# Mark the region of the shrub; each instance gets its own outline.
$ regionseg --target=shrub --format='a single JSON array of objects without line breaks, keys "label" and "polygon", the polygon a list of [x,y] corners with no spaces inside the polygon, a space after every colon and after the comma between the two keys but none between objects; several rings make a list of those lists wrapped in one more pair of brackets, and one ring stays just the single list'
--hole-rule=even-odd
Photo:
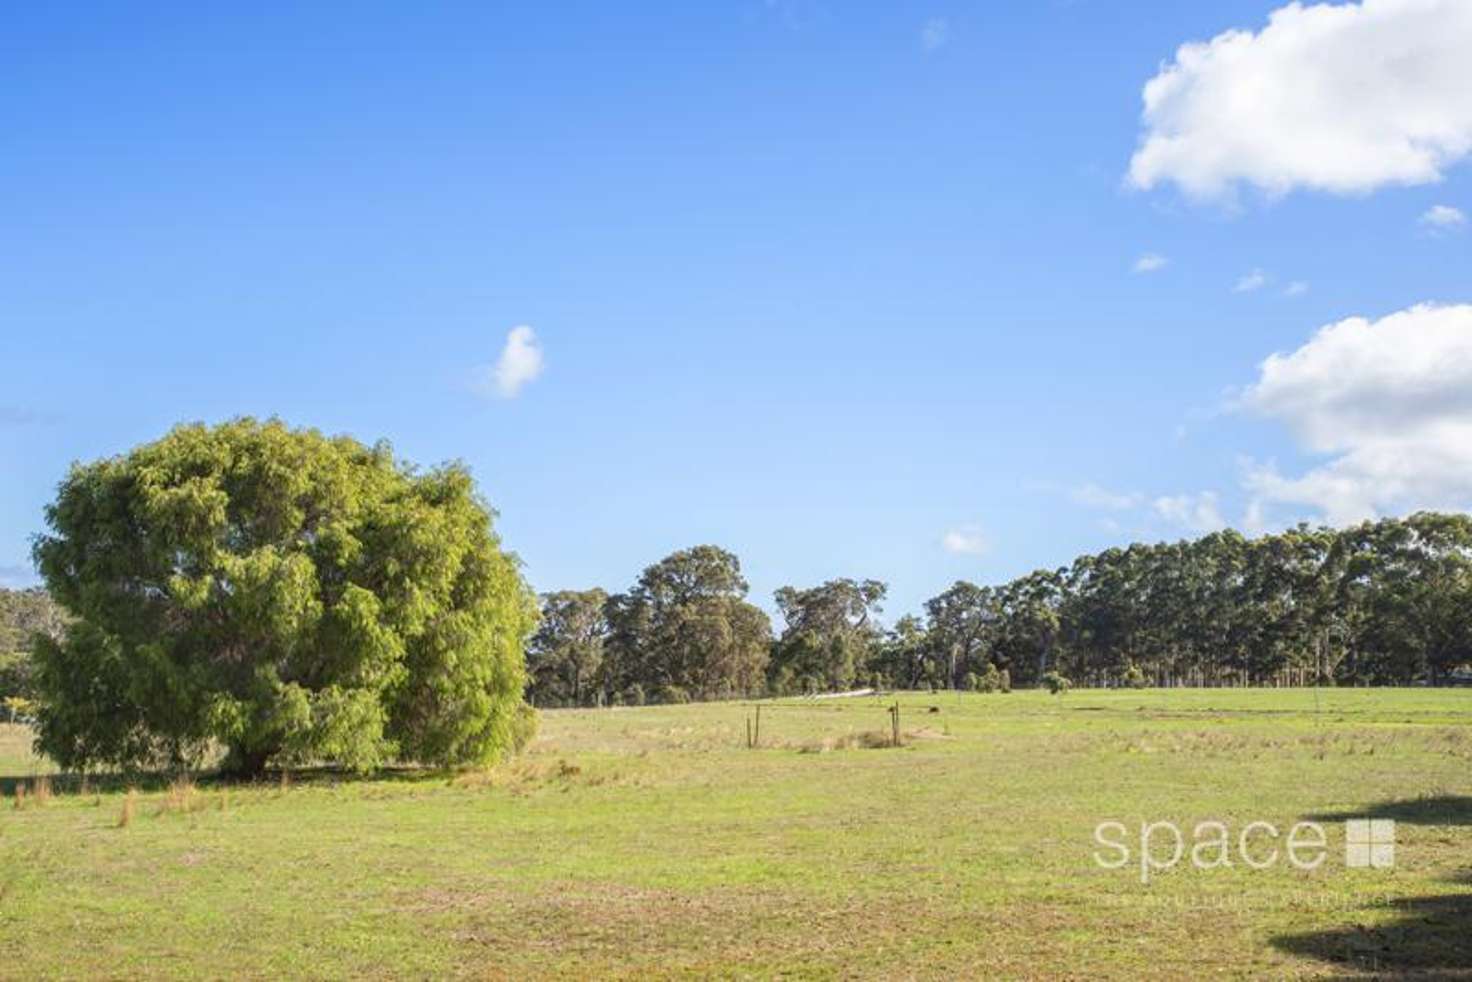
[{"label": "shrub", "polygon": [[1042,683],[1053,695],[1061,695],[1071,688],[1072,684],[1069,679],[1055,671],[1050,671],[1042,676]]},{"label": "shrub", "polygon": [[1122,676],[1122,681],[1125,686],[1136,689],[1142,689],[1148,687],[1148,681],[1144,672],[1137,666],[1132,664],[1127,666]]},{"label": "shrub", "polygon": [[1002,673],[997,668],[995,664],[988,663],[986,670],[978,679],[977,684],[981,692],[994,693],[1003,691]]}]

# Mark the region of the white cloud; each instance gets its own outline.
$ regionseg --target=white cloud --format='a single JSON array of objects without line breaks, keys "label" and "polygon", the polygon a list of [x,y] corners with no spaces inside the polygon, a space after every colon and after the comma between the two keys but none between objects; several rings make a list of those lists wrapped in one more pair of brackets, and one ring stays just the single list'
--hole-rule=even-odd
[{"label": "white cloud", "polygon": [[1305,295],[1309,291],[1310,285],[1307,281],[1297,280],[1289,283],[1285,288],[1283,292],[1286,297],[1297,297]]},{"label": "white cloud", "polygon": [[1305,451],[1329,459],[1297,476],[1285,475],[1274,464],[1248,462],[1244,484],[1253,497],[1248,513],[1261,516],[1270,505],[1310,507],[1324,520],[1337,525],[1420,508],[1459,510],[1472,506],[1472,305],[1447,306],[1419,305],[1373,321],[1356,317],[1323,327],[1307,343],[1289,354],[1275,354],[1262,363],[1257,381],[1239,399],[1236,406],[1286,424]]},{"label": "white cloud", "polygon": [[1364,0],[1360,3],[1314,4],[1291,3],[1273,11],[1262,31],[1229,30],[1206,42],[1189,42],[1144,86],[1143,136],[1129,167],[1129,183],[1144,190],[1172,181],[1192,197],[1227,198],[1238,185],[1251,185],[1276,196],[1301,188],[1344,194],[1365,193],[1387,185],[1417,185],[1439,180],[1446,169],[1472,152],[1472,3],[1464,0]]},{"label": "white cloud", "polygon": [[927,51],[934,51],[945,45],[949,39],[950,30],[948,21],[943,18],[931,18],[923,26],[920,33],[921,46]]},{"label": "white cloud", "polygon": [[1157,497],[1152,503],[1152,508],[1159,517],[1195,533],[1203,534],[1223,529],[1228,525],[1221,513],[1216,493],[1208,491],[1193,495],[1189,494]]},{"label": "white cloud", "polygon": [[947,552],[965,555],[981,555],[987,551],[989,544],[978,525],[964,525],[946,532],[942,539],[942,546]]},{"label": "white cloud", "polygon": [[1233,289],[1237,293],[1255,292],[1265,286],[1269,281],[1269,277],[1262,269],[1255,269],[1238,279]]},{"label": "white cloud", "polygon": [[1164,268],[1169,262],[1168,258],[1157,253],[1146,253],[1138,258],[1133,265],[1132,271],[1137,274],[1143,274],[1155,272]]},{"label": "white cloud", "polygon": [[1438,204],[1430,208],[1420,216],[1419,222],[1422,226],[1443,231],[1461,228],[1468,221],[1465,213],[1458,208],[1442,204]]},{"label": "white cloud", "polygon": [[1111,491],[1091,482],[1076,487],[1070,491],[1070,497],[1074,502],[1089,507],[1107,510],[1124,510],[1139,506],[1143,497],[1137,493],[1123,493]]},{"label": "white cloud", "polygon": [[540,344],[531,327],[522,325],[512,328],[494,365],[482,369],[482,387],[488,392],[505,399],[515,398],[524,386],[538,377],[544,368],[544,358]]}]

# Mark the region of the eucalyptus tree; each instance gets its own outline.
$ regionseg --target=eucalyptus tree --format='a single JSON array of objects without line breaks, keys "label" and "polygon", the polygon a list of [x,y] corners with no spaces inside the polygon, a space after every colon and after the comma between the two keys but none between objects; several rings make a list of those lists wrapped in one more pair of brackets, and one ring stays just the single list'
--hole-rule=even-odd
[{"label": "eucalyptus tree", "polygon": [[587,591],[560,591],[547,594],[542,598],[540,623],[528,646],[527,663],[529,680],[528,693],[534,703],[539,706],[588,705],[597,701],[600,694],[596,684],[603,666],[604,646],[608,630],[605,611],[608,596],[603,590],[595,588]]},{"label": "eucalyptus tree", "polygon": [[605,607],[609,633],[604,645],[605,659],[604,681],[610,696],[625,698],[635,690],[665,699],[724,697],[761,691],[772,639],[771,625],[765,613],[744,599],[749,590],[736,555],[715,546],[704,545],[677,552],[646,569],[630,591],[610,597]]},{"label": "eucalyptus tree", "polygon": [[1010,582],[996,591],[995,598],[998,615],[992,658],[999,668],[1007,668],[1014,679],[1021,681],[1034,681],[1042,677],[1054,663],[1062,629],[1063,571],[1040,570]]},{"label": "eucalyptus tree", "polygon": [[1368,546],[1371,554],[1371,581],[1367,595],[1373,644],[1380,654],[1380,673],[1405,678],[1425,673],[1434,683],[1455,668],[1472,662],[1472,520],[1466,516],[1422,513],[1400,521],[1382,521],[1357,530],[1361,543]]},{"label": "eucalyptus tree", "polygon": [[918,689],[933,675],[939,678],[932,655],[933,651],[924,623],[916,615],[906,614],[897,619],[876,646],[868,666],[871,675],[879,687],[890,686],[907,689]]},{"label": "eucalyptus tree", "polygon": [[850,688],[873,657],[882,634],[876,620],[888,588],[881,581],[842,578],[805,589],[782,587],[773,595],[786,627],[774,647],[769,673],[775,691],[788,691],[794,686],[830,690]]},{"label": "eucalyptus tree", "polygon": [[944,668],[943,677],[946,687],[957,689],[968,672],[982,673],[989,663],[1001,616],[995,589],[957,580],[950,588],[926,602],[926,631],[933,655]]}]

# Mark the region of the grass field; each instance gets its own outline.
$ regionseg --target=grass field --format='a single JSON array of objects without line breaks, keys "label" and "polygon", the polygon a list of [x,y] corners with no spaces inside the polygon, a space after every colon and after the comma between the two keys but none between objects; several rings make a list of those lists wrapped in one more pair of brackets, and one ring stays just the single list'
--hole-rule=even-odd
[{"label": "grass field", "polygon": [[[871,698],[763,704],[760,748],[745,748],[749,704],[545,712],[539,739],[523,758],[486,774],[392,774],[372,781],[297,774],[288,783],[137,792],[125,827],[122,790],[68,792],[13,808],[13,785],[43,771],[18,727],[0,728],[0,774],[11,797],[0,811],[0,976],[86,976],[676,975],[940,977],[1340,976],[1366,973],[1472,974],[1472,691],[1414,690],[1196,690],[900,696],[904,747],[887,748],[888,705]],[[1172,821],[1190,832],[1199,820],[1223,820],[1235,834],[1259,819],[1286,830],[1305,817],[1324,823],[1329,857],[1318,870],[1174,867],[1142,883],[1138,867],[1101,869],[1093,836],[1098,823]],[[1398,820],[1394,869],[1346,869],[1343,818],[1363,816]]]}]

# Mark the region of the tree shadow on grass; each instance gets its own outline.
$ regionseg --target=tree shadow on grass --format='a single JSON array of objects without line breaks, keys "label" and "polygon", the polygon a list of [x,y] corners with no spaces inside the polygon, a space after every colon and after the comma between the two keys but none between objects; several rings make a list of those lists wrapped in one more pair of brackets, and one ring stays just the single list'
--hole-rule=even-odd
[{"label": "tree shadow on grass", "polygon": [[322,766],[270,770],[251,780],[212,770],[175,773],[163,771],[137,772],[132,774],[110,773],[92,773],[84,776],[73,773],[36,773],[0,775],[0,798],[14,798],[18,786],[27,794],[33,793],[42,780],[54,794],[109,793],[133,789],[144,792],[165,790],[181,779],[186,779],[200,787],[330,786],[342,783],[369,782],[419,783],[442,782],[452,777],[455,772],[439,769],[404,765],[384,768],[364,774],[332,767]]},{"label": "tree shadow on grass", "polygon": [[[1366,907],[1366,916],[1327,930],[1278,936],[1271,943],[1282,951],[1331,963],[1353,973],[1380,976],[1413,976],[1429,978],[1472,978],[1472,893],[1464,892],[1392,900],[1378,908]],[[1417,798],[1386,801],[1358,810],[1309,816],[1312,820],[1326,823],[1362,819],[1390,819],[1403,824],[1447,827],[1472,826],[1472,796],[1430,795]],[[1371,912],[1380,908],[1394,911],[1397,919],[1381,925]],[[1452,882],[1472,886],[1472,870],[1463,870]]]},{"label": "tree shadow on grass", "polygon": [[1438,826],[1472,826],[1472,796],[1454,795],[1431,795],[1418,798],[1386,801],[1359,810],[1311,815],[1308,819],[1318,822],[1341,822],[1356,819],[1390,819],[1403,824]]},{"label": "tree shadow on grass", "polygon": [[[1332,929],[1277,936],[1271,943],[1281,951],[1327,962],[1357,974],[1366,973],[1377,977],[1472,978],[1472,894],[1461,893],[1396,900],[1385,906],[1397,913],[1398,920],[1372,927],[1368,917]],[[1472,883],[1472,875],[1462,873],[1456,882]]]}]

